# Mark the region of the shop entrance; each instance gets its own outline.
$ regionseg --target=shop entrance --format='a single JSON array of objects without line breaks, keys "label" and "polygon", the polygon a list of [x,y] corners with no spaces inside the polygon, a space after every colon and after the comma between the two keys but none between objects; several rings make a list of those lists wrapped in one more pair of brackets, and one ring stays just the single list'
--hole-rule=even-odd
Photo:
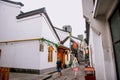
[{"label": "shop entrance", "polygon": [[57,58],[61,59],[62,63],[62,68],[65,68],[66,66],[66,62],[69,60],[68,57],[69,59],[68,54],[69,54],[68,51],[70,49],[63,46],[58,46],[57,51]]}]

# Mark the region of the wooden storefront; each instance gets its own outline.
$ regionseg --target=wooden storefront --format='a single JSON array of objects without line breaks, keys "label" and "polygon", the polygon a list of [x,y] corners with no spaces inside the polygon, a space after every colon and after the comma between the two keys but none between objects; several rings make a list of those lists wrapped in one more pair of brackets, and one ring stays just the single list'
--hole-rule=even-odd
[{"label": "wooden storefront", "polygon": [[[57,51],[57,58],[60,58],[62,62],[62,67],[65,68],[66,66],[65,61],[68,60],[69,56],[68,58],[69,51],[68,53],[69,49],[69,48],[62,46],[58,46]],[[67,59],[66,60],[66,58],[67,58]]]}]

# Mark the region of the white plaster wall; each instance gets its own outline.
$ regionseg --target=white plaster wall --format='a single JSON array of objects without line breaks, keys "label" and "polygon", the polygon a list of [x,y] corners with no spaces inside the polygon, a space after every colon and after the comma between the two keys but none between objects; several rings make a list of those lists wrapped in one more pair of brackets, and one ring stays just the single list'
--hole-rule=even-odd
[{"label": "white plaster wall", "polygon": [[41,55],[40,58],[40,69],[45,69],[49,68],[56,67],[57,55],[57,51],[55,47],[53,46],[54,47],[53,56],[53,62],[48,62],[48,47],[49,47],[45,42],[44,45],[44,52],[41,52],[40,55]]},{"label": "white plaster wall", "polygon": [[42,21],[42,26],[43,26],[41,34],[41,38],[44,38],[51,41],[55,43],[58,43],[57,39],[53,30],[51,26],[43,14]]},{"label": "white plaster wall", "polygon": [[41,32],[42,24],[42,19],[40,15],[40,14],[25,18],[21,19],[17,20],[19,19],[16,19],[16,15],[17,17],[20,13],[20,7],[18,5],[14,5],[6,2],[0,1],[0,7],[1,5],[0,10],[0,29],[1,27],[0,32],[0,42],[8,41],[17,40],[27,39],[36,38],[40,38],[41,34],[40,36]]},{"label": "white plaster wall", "polygon": [[[20,8],[15,6],[15,5],[10,6],[12,5],[5,3],[5,5],[0,2],[0,15],[1,13],[0,20],[0,38],[0,42],[16,40],[30,39],[39,38],[45,37],[44,38],[53,42],[57,43],[57,39],[55,37],[54,33],[51,28],[51,27],[45,19],[40,14],[33,16],[17,20],[16,17],[19,13],[20,12]],[[4,43],[0,44],[0,48],[2,51],[1,55],[0,66],[16,68],[20,68],[35,69],[44,69],[57,66],[56,65],[57,57],[57,52],[55,46],[54,49],[53,58],[53,62],[48,63],[48,47],[46,43],[44,46],[44,52],[39,52],[39,41],[21,41],[23,42],[18,42]]]},{"label": "white plaster wall", "polygon": [[1,52],[2,50],[1,55],[0,66],[13,68],[17,68],[32,69],[40,69],[40,58],[39,45],[39,41],[24,41],[20,42],[16,42],[6,43],[1,43],[0,46]]},{"label": "white plaster wall", "polygon": [[[63,40],[67,37],[71,35],[67,32],[56,29],[55,29],[60,39],[61,42]],[[60,35],[59,36],[59,34],[60,34]]]},{"label": "white plaster wall", "polygon": [[[10,16],[7,14],[11,13],[12,15],[12,16],[16,14],[17,16],[20,12],[21,6],[19,5],[9,3],[4,1],[0,1],[0,13],[8,12],[4,14],[6,14],[6,16]],[[2,16],[1,15],[1,17],[2,17]],[[4,15],[4,17],[5,17],[5,16]]]},{"label": "white plaster wall", "polygon": [[[92,21],[93,13],[93,0],[92,1],[90,0],[82,0],[82,4],[83,12],[83,16],[86,20],[87,22],[91,22]],[[86,5],[87,5],[87,6],[86,7]]]},{"label": "white plaster wall", "polygon": [[[55,46],[53,44],[52,46],[54,47],[53,56],[53,62],[48,62],[48,49],[49,45],[46,43],[44,43],[44,52],[39,53],[41,54],[40,63],[40,69],[45,69],[49,68],[56,67],[57,55],[57,51]],[[52,29],[50,25],[46,19],[44,15],[43,14],[42,21],[42,27],[43,25],[41,32],[42,30],[41,34],[41,38],[44,38],[55,43],[59,43],[58,42],[56,38],[55,34]]]},{"label": "white plaster wall", "polygon": [[42,26],[42,16],[39,15],[41,14],[39,14],[25,18],[17,20],[16,25],[15,27],[14,25],[14,33],[18,33],[16,34],[11,34],[13,37],[13,39],[21,39],[19,40],[24,39],[28,39],[41,38],[41,34],[42,28],[43,27],[45,26]]},{"label": "white plaster wall", "polygon": [[105,73],[105,69],[104,56],[102,44],[101,36],[97,34],[93,31],[93,44],[94,48],[93,49],[94,51],[93,56],[94,54],[95,66],[95,70],[96,72],[95,71],[96,75],[96,80],[106,80]]},{"label": "white plaster wall", "polygon": [[[16,26],[12,26],[14,25],[16,20],[16,16],[20,13],[20,7],[16,5],[16,6],[12,4],[1,1],[0,2],[0,41],[8,40],[9,39],[4,36],[8,36],[9,38],[9,34],[12,34],[15,27]],[[16,34],[15,32],[14,34]]]},{"label": "white plaster wall", "polygon": [[[89,40],[89,49],[90,53],[89,54],[90,66],[96,67],[95,66],[95,59],[94,61],[95,57],[94,59],[94,53],[93,55],[94,51],[94,49],[93,51],[94,47],[93,44],[94,46],[93,41],[93,32],[91,28],[90,29],[89,37],[90,35]],[[91,47],[91,48],[90,49],[90,47]]]},{"label": "white plaster wall", "polygon": [[104,56],[103,50],[101,38],[102,37],[95,32],[94,31],[91,27],[90,29],[90,37],[89,42],[90,44],[89,45],[90,47],[89,48],[91,51],[89,55],[90,57],[90,65],[94,67],[95,69],[96,80],[107,80],[105,74],[105,67],[104,58],[103,54]]},{"label": "white plaster wall", "polygon": [[[37,15],[24,19],[19,20],[15,19],[14,21],[11,17],[11,20],[7,21],[2,22],[4,23],[0,22],[1,25],[0,34],[1,39],[0,37],[0,39],[1,43],[3,41],[7,41],[18,40],[29,39],[40,38],[41,34],[42,23],[41,22],[41,16],[40,15]],[[7,18],[4,19],[7,20]]]},{"label": "white plaster wall", "polygon": [[63,45],[69,48],[70,46],[70,39],[68,37],[68,39]]}]

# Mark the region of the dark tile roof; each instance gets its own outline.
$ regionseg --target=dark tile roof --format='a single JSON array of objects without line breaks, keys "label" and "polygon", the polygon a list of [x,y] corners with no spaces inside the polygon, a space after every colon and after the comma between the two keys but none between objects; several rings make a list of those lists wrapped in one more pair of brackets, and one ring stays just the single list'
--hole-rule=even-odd
[{"label": "dark tile roof", "polygon": [[56,31],[55,30],[53,25],[45,9],[46,8],[42,8],[28,12],[19,14],[19,15],[15,17],[18,19],[20,19],[32,16],[38,14],[44,14],[52,28],[58,39],[60,42],[60,39]]},{"label": "dark tile roof", "polygon": [[77,38],[79,37],[71,36],[73,38],[81,41],[81,39]]},{"label": "dark tile roof", "polygon": [[7,0],[0,0],[2,1],[14,4],[22,6],[24,6],[24,4],[20,2],[18,2]]},{"label": "dark tile roof", "polygon": [[[67,36],[64,40],[60,41],[60,44],[64,44],[69,38],[69,36]],[[62,29],[55,27],[54,28],[60,31],[62,31],[68,33],[70,33]],[[60,35],[62,34],[57,34]]]},{"label": "dark tile roof", "polygon": [[42,13],[45,13],[46,12],[45,8],[41,8],[41,9],[34,10],[29,12],[19,14],[16,18],[19,19],[31,16]]}]

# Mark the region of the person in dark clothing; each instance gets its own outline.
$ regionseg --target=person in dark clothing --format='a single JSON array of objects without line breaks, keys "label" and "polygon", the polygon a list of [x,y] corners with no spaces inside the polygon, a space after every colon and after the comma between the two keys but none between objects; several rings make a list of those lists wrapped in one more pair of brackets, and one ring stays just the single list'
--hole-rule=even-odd
[{"label": "person in dark clothing", "polygon": [[61,62],[60,58],[58,58],[56,63],[57,67],[56,65],[58,74],[59,78],[62,74],[61,72],[62,68],[62,60]]}]

